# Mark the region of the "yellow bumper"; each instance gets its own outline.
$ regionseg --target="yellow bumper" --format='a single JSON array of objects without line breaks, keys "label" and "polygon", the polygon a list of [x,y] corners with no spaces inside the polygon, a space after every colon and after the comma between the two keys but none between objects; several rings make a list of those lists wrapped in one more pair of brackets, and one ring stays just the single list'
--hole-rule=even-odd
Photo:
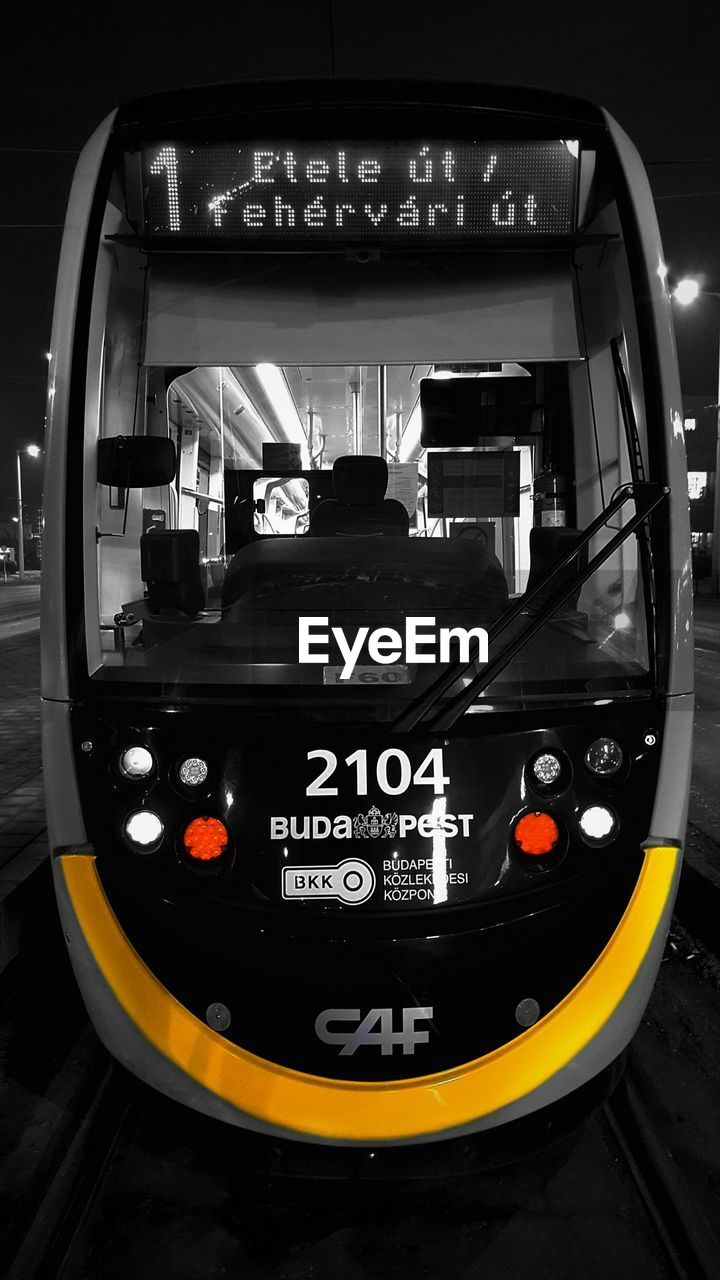
[{"label": "yellow bumper", "polygon": [[241,1049],[208,1027],[173,997],[151,972],[125,936],[103,891],[93,855],[66,853],[59,858],[70,901],[93,958],[119,1004],[149,1043],[184,1073],[240,1111],[279,1128],[316,1138],[352,1142],[389,1142],[434,1135],[466,1125],[529,1094],[568,1064],[601,1030],[631,986],[662,921],[680,856],[677,847],[647,847],[639,879],[623,916],[603,952],[575,988],[546,1016],[507,1044],[478,1059],[443,1072],[414,1079],[383,1082],[342,1081],[319,1077],[280,1066]]}]

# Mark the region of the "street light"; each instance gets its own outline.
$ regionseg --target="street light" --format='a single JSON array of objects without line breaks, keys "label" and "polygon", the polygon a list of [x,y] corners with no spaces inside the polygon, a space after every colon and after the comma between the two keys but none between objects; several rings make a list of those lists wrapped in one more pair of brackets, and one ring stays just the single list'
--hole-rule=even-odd
[{"label": "street light", "polygon": [[[718,385],[716,411],[717,415],[716,436],[716,458],[715,479],[711,573],[715,583],[715,590],[718,590],[720,571],[720,333],[719,335],[718,368]],[[720,299],[720,292],[703,289],[697,280],[690,278],[683,278],[677,283],[671,295],[681,306],[686,306],[697,300],[699,296],[711,296]]]},{"label": "street light", "polygon": [[699,282],[690,278],[685,278],[678,282],[671,295],[683,306],[688,305],[695,301],[701,292]]},{"label": "street light", "polygon": [[37,445],[30,445],[23,449],[16,450],[17,472],[18,518],[18,580],[22,582],[24,575],[24,541],[22,495],[21,456],[23,452],[35,459],[41,455],[42,451]]}]

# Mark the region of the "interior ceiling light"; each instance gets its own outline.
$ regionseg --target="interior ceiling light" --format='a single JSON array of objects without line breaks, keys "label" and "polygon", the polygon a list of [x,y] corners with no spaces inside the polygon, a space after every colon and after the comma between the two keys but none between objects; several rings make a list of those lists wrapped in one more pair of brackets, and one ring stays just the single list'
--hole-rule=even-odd
[{"label": "interior ceiling light", "polygon": [[309,465],[306,436],[293,398],[282,370],[274,364],[263,363],[255,365],[255,370],[266,394],[290,442],[302,444],[302,464],[304,468]]}]

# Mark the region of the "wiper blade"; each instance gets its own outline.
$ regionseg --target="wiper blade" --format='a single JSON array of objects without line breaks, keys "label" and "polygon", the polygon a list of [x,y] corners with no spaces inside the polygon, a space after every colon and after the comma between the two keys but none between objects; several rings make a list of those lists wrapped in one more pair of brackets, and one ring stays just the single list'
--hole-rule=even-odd
[{"label": "wiper blade", "polygon": [[[636,482],[621,487],[606,508],[582,533],[572,548],[550,566],[531,591],[523,595],[488,630],[489,647],[539,597],[545,594],[548,586],[575,560],[595,536],[627,501],[646,493],[646,501],[637,507],[635,515],[585,567],[580,567],[547,602],[501,653],[476,674],[467,687],[426,724],[436,730],[447,730],[483,690],[541,628],[545,623],[645,520],[652,511],[670,493],[668,488],[652,482]],[[451,663],[440,675],[398,718],[392,726],[392,732],[408,732],[415,728],[436,706],[456,681],[475,666],[475,659]]]}]

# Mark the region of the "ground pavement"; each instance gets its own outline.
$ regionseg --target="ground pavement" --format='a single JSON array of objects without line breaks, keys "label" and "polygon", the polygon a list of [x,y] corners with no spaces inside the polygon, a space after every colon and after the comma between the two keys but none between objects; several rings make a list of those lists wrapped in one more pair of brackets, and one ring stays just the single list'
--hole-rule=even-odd
[{"label": "ground pavement", "polygon": [[48,855],[41,771],[39,677],[39,581],[0,583],[0,970],[17,950],[23,903],[22,888]]}]

